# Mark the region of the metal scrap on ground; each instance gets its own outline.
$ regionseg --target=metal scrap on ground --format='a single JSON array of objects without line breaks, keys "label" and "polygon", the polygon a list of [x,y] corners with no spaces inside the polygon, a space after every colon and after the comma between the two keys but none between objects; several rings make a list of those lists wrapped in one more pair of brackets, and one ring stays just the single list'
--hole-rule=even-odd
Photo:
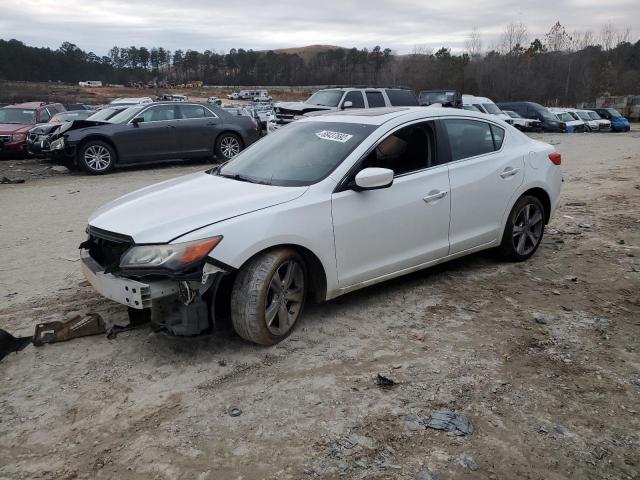
[{"label": "metal scrap on ground", "polygon": [[465,435],[473,433],[473,427],[468,417],[464,415],[459,415],[451,411],[445,410],[440,410],[432,413],[426,425],[429,428],[451,432],[459,436]]}]

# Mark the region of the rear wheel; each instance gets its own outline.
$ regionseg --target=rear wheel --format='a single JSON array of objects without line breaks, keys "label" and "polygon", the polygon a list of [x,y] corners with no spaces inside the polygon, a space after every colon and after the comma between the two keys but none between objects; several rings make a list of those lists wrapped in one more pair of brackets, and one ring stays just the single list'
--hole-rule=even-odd
[{"label": "rear wheel", "polygon": [[78,164],[88,173],[96,175],[105,174],[112,170],[115,164],[116,155],[114,149],[108,144],[102,141],[94,140],[90,140],[81,147],[78,156]]},{"label": "rear wheel", "polygon": [[531,257],[537,249],[542,239],[544,233],[545,219],[545,213],[544,208],[539,199],[533,196],[527,195],[520,198],[516,203],[509,214],[503,235],[502,242],[499,248],[502,257],[508,260],[515,261],[523,261]]},{"label": "rear wheel", "polygon": [[215,150],[216,156],[224,161],[230,160],[238,154],[243,148],[242,142],[239,136],[233,133],[227,132],[220,135],[216,141]]},{"label": "rear wheel", "polygon": [[234,328],[243,339],[264,345],[272,345],[286,338],[291,332],[302,312],[306,297],[307,270],[303,260],[298,253],[290,249],[282,249],[266,253],[255,258],[240,269],[236,278],[231,297],[231,315]]}]

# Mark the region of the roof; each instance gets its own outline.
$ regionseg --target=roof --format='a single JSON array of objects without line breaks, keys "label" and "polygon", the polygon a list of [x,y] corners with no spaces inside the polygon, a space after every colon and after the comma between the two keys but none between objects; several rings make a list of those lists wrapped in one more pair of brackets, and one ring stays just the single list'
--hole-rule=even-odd
[{"label": "roof", "polygon": [[462,116],[483,119],[491,119],[493,122],[500,119],[494,115],[488,115],[477,112],[451,108],[418,106],[420,107],[391,107],[367,109],[351,109],[329,113],[317,116],[312,116],[299,121],[331,122],[344,123],[354,123],[374,125],[381,125],[391,120],[406,116],[408,121],[421,118],[434,118],[444,116]]},{"label": "roof", "polygon": [[50,105],[45,102],[27,102],[23,103],[15,104],[8,105],[2,108],[17,108],[32,109],[36,109],[46,105]]}]

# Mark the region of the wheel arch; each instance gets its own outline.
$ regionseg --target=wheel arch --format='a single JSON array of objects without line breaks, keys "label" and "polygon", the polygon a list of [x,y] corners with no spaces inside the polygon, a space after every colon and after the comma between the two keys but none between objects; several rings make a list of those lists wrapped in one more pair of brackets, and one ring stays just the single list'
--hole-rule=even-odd
[{"label": "wheel arch", "polygon": [[538,199],[542,204],[544,208],[545,212],[545,226],[549,222],[551,214],[551,200],[549,195],[543,188],[539,187],[534,187],[525,191],[517,197],[516,201],[524,196],[529,195],[534,197]]},{"label": "wheel arch", "polygon": [[100,134],[91,134],[77,141],[76,146],[76,151],[75,160],[78,164],[80,152],[84,145],[89,142],[93,140],[101,141],[108,144],[115,151],[115,156],[114,163],[118,165],[120,155],[119,151],[112,139],[107,136]]},{"label": "wheel arch", "polygon": [[320,303],[326,299],[327,287],[327,278],[325,269],[321,261],[317,255],[308,248],[298,244],[290,243],[285,243],[270,246],[254,253],[251,257],[247,258],[239,268],[241,268],[256,257],[274,250],[285,249],[291,249],[296,251],[303,259],[309,275],[309,282],[308,293],[315,303]]},{"label": "wheel arch", "polygon": [[241,143],[242,148],[245,148],[245,142],[242,133],[228,126],[224,126],[226,127],[220,132],[218,134],[215,138],[214,143],[214,149],[217,144],[219,139],[225,134],[229,133],[233,134],[238,137]]}]

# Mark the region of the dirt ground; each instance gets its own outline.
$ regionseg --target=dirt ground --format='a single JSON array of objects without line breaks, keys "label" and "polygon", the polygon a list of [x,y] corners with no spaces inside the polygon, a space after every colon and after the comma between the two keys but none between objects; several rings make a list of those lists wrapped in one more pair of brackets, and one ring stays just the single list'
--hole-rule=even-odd
[{"label": "dirt ground", "polygon": [[[269,349],[244,343],[231,331],[195,338],[173,338],[144,329],[123,333],[113,340],[95,336],[38,348],[31,346],[0,361],[0,479],[116,478],[121,479],[433,479],[639,479],[640,471],[640,131],[623,134],[538,135],[562,152],[565,181],[561,204],[535,257],[522,264],[501,263],[488,254],[476,255],[309,307],[289,340]],[[126,319],[125,308],[99,297],[81,279],[77,255],[88,215],[99,205],[132,189],[207,167],[200,163],[125,170],[100,178],[41,170],[49,167],[37,161],[0,162],[0,176],[24,176],[25,184],[0,186],[0,328],[29,335],[37,322],[62,318],[78,311],[94,311],[113,321]],[[467,437],[423,428],[411,414],[424,420],[441,408],[469,416],[475,430]],[[379,372],[398,383],[384,390],[373,381]],[[237,406],[243,414],[232,418],[228,407]]]}]

